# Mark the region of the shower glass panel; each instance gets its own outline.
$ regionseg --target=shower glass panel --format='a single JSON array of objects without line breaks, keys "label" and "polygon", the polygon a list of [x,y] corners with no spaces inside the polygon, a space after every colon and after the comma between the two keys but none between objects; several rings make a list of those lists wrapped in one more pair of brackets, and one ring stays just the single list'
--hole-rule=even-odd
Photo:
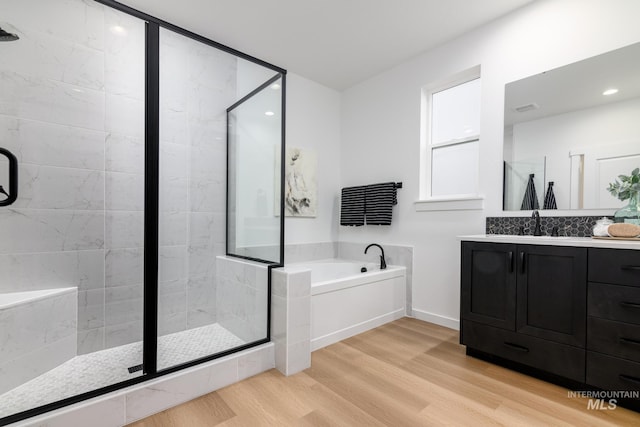
[{"label": "shower glass panel", "polygon": [[544,198],[546,161],[545,157],[526,159],[515,162],[504,162],[504,197],[503,204],[505,210],[520,210],[522,205],[530,175],[534,174],[534,184],[540,208],[542,208]]},{"label": "shower glass panel", "polygon": [[[268,278],[266,265],[241,264],[225,257],[226,242],[227,134],[226,115],[227,109],[272,77],[274,71],[175,32],[161,28],[159,38],[160,161],[159,176],[159,281],[157,367],[161,370],[231,350],[267,337]],[[274,144],[270,148],[269,182],[273,187],[274,173]],[[273,219],[273,188],[269,187],[271,198],[271,215]],[[241,275],[229,274],[234,269],[243,271]],[[280,115],[270,121],[280,123]],[[275,242],[279,241],[279,227]],[[269,90],[276,95],[281,91]]]},{"label": "shower glass panel", "polygon": [[282,93],[283,81],[280,76],[275,76],[264,83],[228,109],[228,199],[227,252],[231,254],[252,259],[282,263],[282,215],[280,199],[282,180]]},{"label": "shower glass panel", "polygon": [[[19,37],[18,41],[0,42],[0,146],[14,153],[18,160],[18,197],[14,204],[0,208],[0,418],[141,376],[143,371],[129,372],[128,368],[142,364],[142,323],[145,85],[145,21],[93,2],[82,0],[1,0],[0,5],[0,28]],[[0,185],[7,190],[6,160],[0,166]]]}]

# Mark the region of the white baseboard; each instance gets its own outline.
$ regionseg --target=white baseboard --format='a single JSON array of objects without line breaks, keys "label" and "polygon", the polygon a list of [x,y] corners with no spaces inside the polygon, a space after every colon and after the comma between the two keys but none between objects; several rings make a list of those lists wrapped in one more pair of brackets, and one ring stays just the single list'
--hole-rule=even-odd
[{"label": "white baseboard", "polygon": [[413,308],[412,313],[414,318],[446,327],[456,330],[460,330],[460,320],[440,315]]},{"label": "white baseboard", "polygon": [[328,334],[311,340],[311,351],[314,351],[329,345],[377,327],[389,322],[405,317],[405,308],[403,308],[368,320]]}]

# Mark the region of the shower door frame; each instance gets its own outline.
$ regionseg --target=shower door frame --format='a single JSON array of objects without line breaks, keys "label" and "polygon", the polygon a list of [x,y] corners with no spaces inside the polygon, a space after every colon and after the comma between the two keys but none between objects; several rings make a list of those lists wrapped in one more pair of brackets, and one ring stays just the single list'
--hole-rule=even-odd
[{"label": "shower door frame", "polygon": [[[145,134],[144,225],[143,338],[143,375],[60,400],[1,418],[0,425],[5,425],[17,422],[134,385],[266,343],[270,341],[271,285],[271,269],[284,266],[284,170],[284,161],[281,163],[281,199],[280,258],[278,263],[257,259],[246,259],[267,264],[268,272],[268,281],[267,334],[266,338],[211,355],[196,359],[158,371],[157,367],[158,297],[159,207],[159,158],[160,154],[159,139],[160,114],[159,107],[160,27],[248,61],[272,70],[282,79],[282,151],[281,155],[284,160],[285,146],[285,128],[286,70],[140,11],[112,0],[91,0],[95,2],[135,17],[145,22]],[[241,258],[245,257],[230,254],[226,255]]]},{"label": "shower door frame", "polygon": [[[279,190],[280,194],[280,204],[278,214],[280,218],[279,255],[279,262],[268,261],[258,258],[241,255],[230,252],[229,247],[229,196],[230,192],[229,185],[229,169],[230,164],[229,149],[230,143],[228,130],[227,133],[227,163],[226,204],[226,230],[225,234],[226,246],[226,255],[233,257],[251,261],[270,264],[271,268],[284,267],[284,249],[285,209],[284,205],[285,183],[285,166],[286,155],[285,136],[286,124],[285,120],[286,102],[286,73],[284,74],[276,74],[226,109],[227,129],[229,125],[229,118],[230,114],[234,109],[248,101],[280,79],[282,88],[281,97],[281,127],[280,132],[281,136],[280,165],[280,186]],[[269,282],[271,279],[271,275],[269,270]]]}]

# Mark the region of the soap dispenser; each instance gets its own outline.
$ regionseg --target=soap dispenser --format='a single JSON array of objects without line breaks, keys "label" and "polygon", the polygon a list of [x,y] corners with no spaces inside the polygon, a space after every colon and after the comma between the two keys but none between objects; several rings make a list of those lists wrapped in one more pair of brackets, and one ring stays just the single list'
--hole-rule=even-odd
[{"label": "soap dispenser", "polygon": [[602,219],[597,220],[595,225],[593,228],[593,236],[600,237],[605,237],[609,236],[608,231],[608,229],[609,225],[613,224],[613,221],[606,217],[600,218]]}]

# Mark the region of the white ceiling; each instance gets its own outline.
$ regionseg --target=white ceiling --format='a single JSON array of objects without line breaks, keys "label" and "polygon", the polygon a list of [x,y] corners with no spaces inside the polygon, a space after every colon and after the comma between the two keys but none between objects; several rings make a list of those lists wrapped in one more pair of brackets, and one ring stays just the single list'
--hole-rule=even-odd
[{"label": "white ceiling", "polygon": [[161,0],[119,0],[124,4],[209,38],[337,90],[346,89],[421,53],[512,11],[535,0],[270,0]]},{"label": "white ceiling", "polygon": [[[640,80],[637,75],[640,68],[640,42],[632,45],[526,78],[506,85],[505,102],[505,127],[518,123],[536,120],[541,118],[627,100],[640,97]],[[539,108],[522,113],[516,112],[514,108],[535,103]],[[615,88],[620,92],[609,96],[603,96],[603,90]]]}]

